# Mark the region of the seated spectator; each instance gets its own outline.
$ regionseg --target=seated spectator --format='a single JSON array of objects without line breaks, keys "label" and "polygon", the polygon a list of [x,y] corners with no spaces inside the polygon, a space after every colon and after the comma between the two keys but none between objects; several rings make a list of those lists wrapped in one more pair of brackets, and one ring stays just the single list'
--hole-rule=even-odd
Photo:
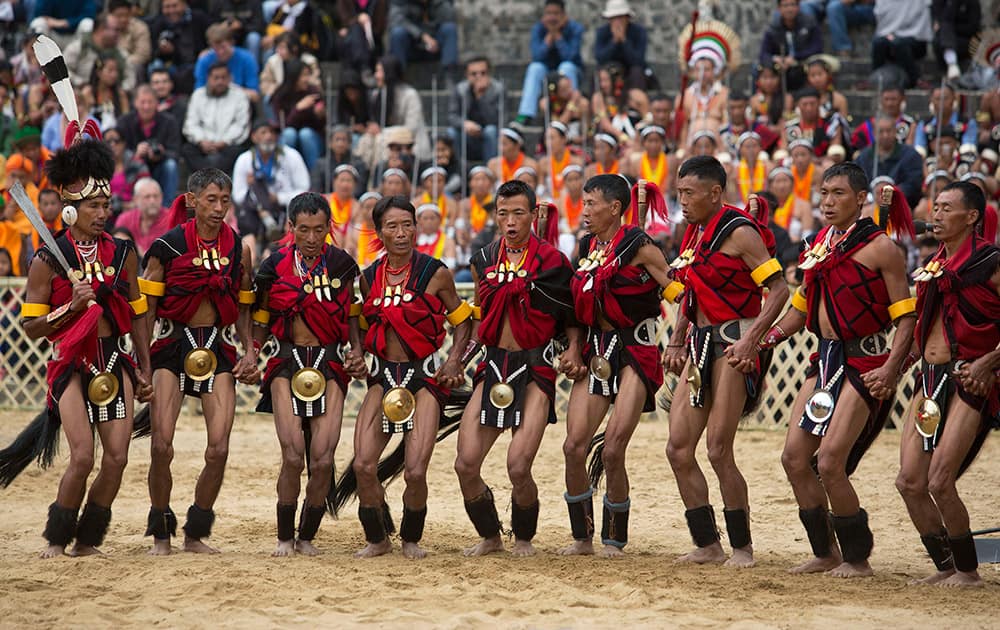
[{"label": "seated spectator", "polygon": [[235,44],[248,50],[255,61],[260,62],[261,58],[261,41],[265,26],[262,8],[262,3],[256,0],[210,0],[208,13],[214,18],[229,29]]},{"label": "seated spectator", "polygon": [[403,195],[409,197],[411,191],[410,180],[406,172],[398,168],[393,167],[387,169],[383,172],[379,174],[380,186],[380,195],[387,196]]},{"label": "seated spectator", "polygon": [[29,17],[30,21],[29,28],[31,32],[49,35],[63,48],[74,34],[82,34],[89,33],[93,28],[93,22],[100,8],[97,0],[36,0]]},{"label": "seated spectator", "polygon": [[[882,89],[880,96],[880,106],[879,111],[884,115],[890,116],[896,120],[896,137],[899,142],[910,145],[914,145],[914,139],[918,125],[915,119],[904,112],[905,106],[905,93],[900,86],[889,86]],[[876,120],[874,116],[859,124],[852,135],[851,145],[855,151],[859,151],[874,143],[876,132]]]},{"label": "seated spectator", "polygon": [[20,125],[42,126],[46,118],[59,108],[37,61],[32,46],[38,36],[28,35],[23,40],[21,52],[11,58],[16,97],[14,101],[16,119]]},{"label": "seated spectator", "polygon": [[806,84],[806,75],[802,62],[813,55],[821,53],[823,48],[822,33],[813,18],[800,12],[798,0],[778,0],[780,19],[770,24],[762,39],[759,58],[759,63],[764,66],[775,65],[785,72],[787,90],[793,92]]},{"label": "seated spectator", "polygon": [[522,95],[515,122],[519,125],[526,125],[537,116],[539,99],[550,73],[555,72],[568,78],[574,90],[579,89],[583,64],[581,53],[581,46],[584,29],[580,23],[569,19],[566,13],[564,0],[545,0],[541,19],[532,28],[530,42],[532,60],[526,69],[522,90]]},{"label": "seated spectator", "polygon": [[342,0],[337,3],[335,16],[338,29],[335,44],[336,56],[343,66],[356,69],[367,82],[373,81],[374,60],[384,53],[382,44],[388,23],[389,7],[389,0]]},{"label": "seated spectator", "polygon": [[969,60],[970,41],[980,32],[982,24],[981,6],[979,0],[933,0],[931,7],[931,15],[934,29],[933,44],[937,59],[945,64],[948,80],[957,80],[961,75],[960,61]]},{"label": "seated spectator", "polygon": [[819,205],[819,186],[822,179],[823,170],[818,167],[816,158],[811,141],[801,138],[791,142],[787,150],[790,157],[791,163],[789,167],[793,177],[793,194],[800,199],[809,203],[811,208]]},{"label": "seated spectator", "polygon": [[670,157],[665,152],[665,130],[655,125],[648,125],[641,131],[641,150],[634,151],[628,158],[626,165],[626,173],[634,179],[642,179],[654,183],[664,192],[672,190],[673,184],[672,171],[670,167]]},{"label": "seated spectator", "polygon": [[913,207],[914,215],[915,220],[929,221],[931,217],[934,201],[943,188],[954,180],[953,176],[947,171],[943,170],[934,170],[925,177],[923,183],[923,196],[920,200],[917,205]]},{"label": "seated spectator", "polygon": [[[376,163],[374,186],[378,187],[382,186],[382,177],[387,170],[394,169],[400,170],[409,183],[409,173],[414,171],[416,160],[413,154],[414,137],[408,128],[400,126],[387,127],[381,135],[385,144],[384,159]],[[382,194],[388,196],[402,193],[387,193],[383,189]],[[373,163],[369,158],[368,163]]]},{"label": "seated spectator", "polygon": [[590,123],[589,106],[588,99],[573,87],[571,80],[565,76],[554,73],[549,79],[545,93],[539,102],[539,107],[544,113],[551,108],[549,120],[562,122],[569,130],[569,142],[577,147],[584,144],[586,130]]},{"label": "seated spectator", "polygon": [[[718,73],[725,68],[715,64],[710,58],[700,58],[693,61],[693,81],[687,88],[683,101],[684,123],[679,140],[681,147],[686,147],[690,138],[698,131],[708,129],[717,135],[726,117],[726,107],[729,97],[729,89],[718,80]],[[674,108],[679,111],[682,107],[680,94]]]},{"label": "seated spectator", "polygon": [[444,190],[446,194],[457,198],[461,195],[462,177],[460,160],[455,151],[454,143],[448,135],[442,135],[437,138],[435,145],[434,157],[432,165],[445,169],[446,175]]},{"label": "seated spectator", "polygon": [[[57,190],[51,188],[47,188],[39,191],[37,208],[40,215],[52,235],[65,227],[61,218],[61,212],[64,206],[61,196]],[[41,236],[37,231],[33,230],[33,246],[36,251],[42,244]]]},{"label": "seated spectator", "polygon": [[229,70],[233,85],[243,88],[251,102],[256,102],[260,100],[259,81],[259,69],[256,59],[248,50],[236,47],[233,36],[228,27],[223,24],[214,24],[206,31],[206,38],[210,49],[199,57],[194,67],[195,89],[202,87],[206,84],[208,69],[218,62],[226,64]]},{"label": "seated spectator", "polygon": [[458,36],[455,10],[453,0],[390,0],[389,16],[390,36],[389,53],[399,60],[403,68],[411,60],[440,60],[440,64],[447,76],[453,76],[458,64]]},{"label": "seated spectator", "polygon": [[371,114],[364,85],[359,72],[352,68],[341,67],[340,82],[337,98],[337,106],[335,110],[335,124],[348,127],[354,135],[360,135],[366,132],[368,124],[371,120]]},{"label": "seated spectator", "polygon": [[187,103],[187,98],[175,92],[173,81],[169,72],[165,69],[160,69],[150,72],[150,85],[157,99],[157,112],[170,114],[178,125],[182,125],[186,117]]},{"label": "seated spectator", "polygon": [[[284,63],[292,59],[298,59],[312,70],[311,81],[317,88],[321,88],[319,63],[315,56],[308,52],[303,52],[300,44],[295,34],[291,32],[284,32],[275,39],[274,50],[275,54],[270,56],[265,63],[259,79],[259,88],[263,96],[269,99],[284,79]],[[353,68],[341,67],[342,82],[344,74],[354,72]]]},{"label": "seated spectator", "polygon": [[872,45],[872,66],[873,72],[888,64],[897,65],[905,74],[904,88],[910,88],[916,85],[920,77],[919,61],[926,55],[927,45],[933,37],[930,10],[926,3],[909,0],[879,0],[874,7],[876,22],[875,38]]},{"label": "seated spectator", "polygon": [[6,250],[11,260],[12,276],[26,276],[34,252],[31,235],[19,231],[11,222],[0,215],[0,249]]},{"label": "seated spectator", "polygon": [[562,123],[555,121],[550,124],[546,132],[545,144],[546,152],[544,157],[538,162],[538,176],[541,181],[543,191],[553,200],[560,200],[564,191],[562,173],[567,166],[571,164],[582,165],[582,159],[577,155],[573,154],[568,145],[568,129]]},{"label": "seated spectator", "polygon": [[133,13],[133,0],[109,0],[107,10],[111,20],[111,24],[118,33],[118,46],[126,55],[127,68],[131,74],[129,86],[135,85],[139,74],[145,75],[145,69],[152,57],[152,44],[148,25]]},{"label": "seated spectator", "polygon": [[375,261],[385,250],[375,250],[376,232],[371,217],[374,206],[383,196],[375,191],[364,193],[358,201],[358,211],[352,215],[351,227],[348,233],[344,249],[357,261],[360,268],[364,269]]},{"label": "seated spectator", "polygon": [[831,37],[833,50],[836,55],[843,58],[849,57],[852,51],[853,45],[849,32],[850,27],[875,24],[874,6],[874,0],[827,0],[826,5],[826,19]]},{"label": "seated spectator", "polygon": [[516,130],[509,128],[503,128],[500,132],[500,156],[491,158],[486,166],[503,182],[515,179],[517,171],[524,167],[530,167],[537,174],[537,163],[533,158],[526,155],[524,151],[524,138]]},{"label": "seated spectator", "polygon": [[185,0],[162,0],[160,14],[153,17],[149,24],[154,58],[149,68],[150,72],[159,68],[165,68],[169,71],[177,92],[186,95],[192,93],[194,81],[193,72],[198,56],[207,46],[205,33],[211,21],[207,14],[197,8],[189,8]]},{"label": "seated spectator", "polygon": [[[25,192],[36,208],[39,206],[38,199],[40,188],[34,183],[34,173],[35,167],[33,163],[23,155],[15,153],[8,158],[4,164],[6,180],[5,185],[8,189],[16,182],[21,184]],[[2,212],[5,220],[10,222],[19,232],[31,235],[34,231],[33,226],[28,218],[6,190],[4,190]]]},{"label": "seated spectator", "polygon": [[621,170],[619,160],[619,146],[617,141],[613,136],[603,133],[597,133],[593,139],[593,143],[594,161],[586,167],[585,178],[588,179],[596,175],[605,174],[620,174]]},{"label": "seated spectator", "polygon": [[848,115],[848,103],[844,94],[836,90],[834,83],[835,76],[840,68],[840,61],[835,57],[823,54],[811,56],[805,63],[808,84],[816,89],[820,95],[820,116],[827,119],[834,111],[846,119]]},{"label": "seated spectator", "polygon": [[[24,126],[17,130],[13,138],[13,148],[32,163],[32,181],[40,190],[48,187],[48,181],[44,167],[51,154],[49,150],[42,146],[39,128],[28,126]],[[7,156],[9,161],[12,156]]]},{"label": "seated spectator", "polygon": [[278,119],[282,123],[281,140],[282,144],[297,150],[302,155],[308,169],[312,170],[324,149],[323,137],[325,132],[326,118],[325,102],[319,89],[310,83],[311,70],[300,61],[293,59],[285,63],[284,73],[285,78],[272,97],[271,106]]},{"label": "seated spectator", "polygon": [[[922,173],[922,158],[911,146],[900,143],[897,133],[896,118],[883,112],[876,120],[876,143],[861,151],[856,161],[864,170],[870,182],[879,176],[889,176],[903,192],[912,209],[919,202],[921,195]],[[878,156],[876,169],[875,159],[876,151]]]},{"label": "seated spectator", "polygon": [[94,68],[100,59],[114,57],[120,76],[119,82],[127,90],[131,90],[135,84],[136,73],[127,60],[128,53],[120,46],[120,35],[115,18],[103,12],[95,21],[93,32],[81,36],[75,39],[65,48],[64,53],[73,86],[78,89],[90,83],[94,73]]},{"label": "seated spectator", "polygon": [[468,58],[465,65],[466,78],[455,85],[449,96],[448,111],[448,131],[457,143],[464,137],[466,142],[466,158],[471,161],[484,161],[497,154],[497,139],[499,124],[499,100],[504,97],[500,82],[490,76],[491,65],[488,59],[480,55]]},{"label": "seated spectator", "polygon": [[177,161],[180,153],[180,126],[171,114],[157,110],[157,100],[152,88],[147,85],[140,85],[136,90],[134,102],[135,109],[121,118],[117,127],[128,149],[134,152],[136,158],[143,160],[161,189],[161,195],[172,203],[177,190],[179,174]]},{"label": "seated spectator", "polygon": [[[415,142],[414,154],[418,160],[425,161],[431,158],[433,149],[430,145],[430,137],[427,131],[422,101],[418,92],[404,80],[402,67],[398,59],[388,54],[377,62],[375,73],[376,87],[370,92],[369,103],[372,121],[362,142],[379,144],[377,136],[380,132],[380,127],[397,126],[404,126],[410,131]],[[362,155],[369,155],[359,146],[358,152]],[[385,112],[384,121],[381,115]]]},{"label": "seated spectator", "polygon": [[636,16],[626,0],[608,0],[601,16],[608,22],[597,29],[594,47],[594,59],[601,66],[616,62],[623,67],[628,89],[646,90],[657,88],[656,79],[647,65],[646,54],[648,37],[646,28],[631,20]]},{"label": "seated spectator", "polygon": [[219,63],[210,69],[207,84],[193,93],[183,126],[183,134],[186,140],[181,149],[181,154],[191,171],[212,167],[231,173],[235,159],[242,151],[250,131],[250,102],[243,90],[231,88],[229,71],[225,64]]},{"label": "seated spectator", "polygon": [[846,120],[835,112],[827,117],[820,117],[820,94],[815,88],[808,86],[795,93],[795,105],[797,116],[790,119],[785,123],[781,147],[788,149],[793,141],[804,139],[812,144],[816,156],[820,157],[826,155],[828,148],[833,145],[844,146],[848,140],[849,129]]},{"label": "seated spectator", "polygon": [[785,92],[782,87],[780,69],[776,64],[758,64],[755,69],[756,76],[755,85],[756,90],[750,100],[751,114],[753,119],[767,126],[775,133],[780,135],[782,128],[786,103]]},{"label": "seated spectator", "polygon": [[650,124],[663,128],[667,134],[667,146],[669,151],[675,150],[678,140],[675,133],[675,114],[674,110],[675,98],[668,95],[662,92],[657,92],[649,95],[649,114],[640,124],[640,132],[642,127]]},{"label": "seated spectator", "polygon": [[113,217],[117,217],[125,210],[130,208],[134,192],[135,183],[141,179],[150,177],[149,171],[145,163],[131,151],[127,149],[121,133],[115,128],[111,128],[104,131],[104,140],[111,149],[115,162],[114,173],[109,183],[111,191],[111,210]]},{"label": "seated spectator", "polygon": [[459,219],[467,228],[462,238],[467,238],[468,234],[475,235],[485,228],[489,215],[486,206],[494,201],[492,193],[495,187],[496,176],[491,170],[483,166],[476,166],[469,171],[469,197],[460,200],[459,207]]},{"label": "seated spectator", "polygon": [[89,82],[80,89],[79,95],[80,107],[90,117],[96,120],[102,130],[115,127],[119,118],[130,111],[130,107],[128,95],[121,83],[121,76],[120,57],[114,54],[107,54],[101,56],[93,66]]},{"label": "seated spectator", "polygon": [[301,156],[295,149],[277,144],[277,129],[264,119],[255,122],[251,140],[254,146],[237,157],[233,171],[232,201],[237,210],[239,230],[256,254],[257,239],[265,246],[284,231],[284,212],[290,200],[296,195],[309,190],[309,173]]},{"label": "seated spectator", "polygon": [[751,194],[765,187],[771,167],[770,162],[761,155],[761,137],[754,131],[744,131],[737,141],[737,147],[736,160],[726,165],[728,185],[725,195],[726,200],[733,205],[740,207],[746,207]]},{"label": "seated spectator", "polygon": [[133,192],[133,208],[122,213],[114,223],[115,230],[122,229],[128,230],[132,237],[141,260],[145,253],[156,239],[160,237],[170,229],[169,222],[170,218],[167,209],[162,206],[164,198],[159,185],[153,178],[145,177],[135,182]]},{"label": "seated spectator", "polygon": [[358,197],[366,191],[369,177],[368,167],[352,153],[352,136],[350,128],[339,124],[333,128],[330,134],[327,155],[319,159],[315,168],[311,169],[311,190],[325,192],[331,191],[335,170],[340,166],[346,164],[353,166],[359,173],[358,185],[354,192],[354,196]]},{"label": "seated spectator", "polygon": [[721,128],[719,134],[721,140],[733,155],[737,155],[739,151],[739,140],[744,133],[750,131],[759,135],[760,149],[770,154],[774,152],[780,139],[780,134],[776,133],[768,126],[747,116],[750,111],[749,100],[744,93],[732,93],[728,101],[728,117],[730,122]]},{"label": "seated spectator", "polygon": [[945,84],[944,88],[938,87],[931,92],[929,103],[931,117],[920,122],[917,126],[914,139],[914,148],[925,157],[934,154],[934,147],[928,145],[928,138],[933,136],[937,131],[939,115],[942,121],[942,126],[950,127],[956,132],[961,144],[976,144],[979,132],[976,120],[967,118],[956,110],[957,100],[957,94],[954,87],[950,84]]},{"label": "seated spectator", "polygon": [[592,96],[591,105],[598,131],[612,135],[624,146],[636,138],[638,124],[643,120],[640,112],[643,99],[647,98],[644,91],[639,89],[626,89],[626,81],[623,67],[615,62],[602,67],[598,71],[598,91]]},{"label": "seated spectator", "polygon": [[433,166],[422,171],[420,175],[421,187],[416,196],[412,199],[412,203],[416,206],[427,204],[435,205],[438,209],[438,213],[445,226],[452,227],[459,214],[457,201],[445,192],[447,172],[443,167]]},{"label": "seated spectator", "polygon": [[330,231],[334,243],[340,247],[345,247],[350,226],[353,222],[358,210],[358,204],[353,195],[359,179],[359,174],[351,165],[341,165],[335,170],[332,191],[328,198],[331,212]]},{"label": "seated spectator", "polygon": [[261,50],[266,51],[273,49],[277,38],[283,33],[291,33],[296,37],[303,51],[322,57],[325,51],[321,51],[321,35],[325,35],[326,31],[321,22],[319,13],[308,0],[286,0],[279,4],[274,14],[265,28],[265,36],[261,41]]},{"label": "seated spectator", "polygon": [[432,203],[424,203],[417,206],[416,211],[417,226],[416,243],[416,251],[442,261],[454,274],[456,259],[456,246],[454,240],[447,234],[440,208]]},{"label": "seated spectator", "polygon": [[806,235],[818,229],[818,223],[814,217],[812,203],[794,194],[796,178],[791,169],[782,165],[771,170],[768,176],[767,190],[775,196],[777,202],[770,210],[770,220],[786,231],[791,241],[798,242]]}]

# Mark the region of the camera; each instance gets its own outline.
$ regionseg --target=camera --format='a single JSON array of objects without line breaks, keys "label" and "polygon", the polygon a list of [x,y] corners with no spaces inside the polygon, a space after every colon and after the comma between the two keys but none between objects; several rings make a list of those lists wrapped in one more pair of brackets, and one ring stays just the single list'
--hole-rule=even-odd
[{"label": "camera", "polygon": [[150,161],[157,162],[162,161],[165,155],[165,152],[162,144],[155,140],[149,140],[149,151]]}]

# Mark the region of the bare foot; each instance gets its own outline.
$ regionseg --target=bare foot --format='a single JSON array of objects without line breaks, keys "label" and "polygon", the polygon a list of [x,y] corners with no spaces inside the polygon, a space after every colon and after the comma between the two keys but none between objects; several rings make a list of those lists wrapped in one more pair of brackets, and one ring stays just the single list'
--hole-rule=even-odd
[{"label": "bare foot", "polygon": [[520,540],[515,540],[514,544],[510,552],[514,556],[523,557],[534,556],[537,552],[530,541]]},{"label": "bare foot", "polygon": [[790,569],[788,573],[795,574],[805,574],[827,572],[839,566],[843,561],[839,552],[832,551],[831,555],[823,557],[814,557],[803,563]]},{"label": "bare foot", "polygon": [[602,558],[617,559],[624,558],[625,556],[624,550],[616,546],[608,545],[603,545],[600,554]]},{"label": "bare foot", "polygon": [[293,555],[295,548],[294,540],[283,541],[279,540],[275,549],[271,557],[289,557]]},{"label": "bare foot", "polygon": [[573,555],[594,555],[594,550],[592,540],[575,540],[572,544],[566,547],[559,549],[557,553],[560,555],[568,556]]},{"label": "bare foot", "polygon": [[484,539],[477,544],[464,550],[462,555],[469,557],[486,555],[490,553],[502,551],[505,549],[499,536],[494,538]]},{"label": "bare foot", "polygon": [[77,544],[66,554],[73,557],[80,557],[94,555],[102,555],[99,549],[95,547],[86,545],[81,545]]},{"label": "bare foot", "polygon": [[401,550],[404,557],[411,559],[424,559],[428,553],[420,547],[416,542],[407,542],[403,541]]},{"label": "bare foot", "polygon": [[161,540],[154,539],[153,547],[148,551],[148,555],[155,556],[163,556],[170,555],[172,552],[170,538]]},{"label": "bare foot", "polygon": [[727,558],[720,542],[717,541],[711,545],[704,547],[699,547],[677,558],[677,562],[687,562],[699,564],[721,564],[725,562]]},{"label": "bare foot", "polygon": [[953,575],[939,582],[939,586],[950,587],[981,587],[985,585],[977,571],[968,572],[956,571]]},{"label": "bare foot", "polygon": [[755,561],[753,555],[753,550],[752,545],[748,545],[748,546],[734,550],[732,555],[724,564],[723,566],[739,568],[749,568],[755,566]]},{"label": "bare foot", "polygon": [[391,553],[392,549],[392,545],[389,539],[387,538],[378,543],[370,543],[364,548],[354,554],[354,557],[359,559],[366,558],[371,558]]},{"label": "bare foot", "polygon": [[41,552],[39,557],[42,559],[47,559],[60,556],[64,554],[64,547],[57,545],[49,545]]},{"label": "bare foot", "polygon": [[313,545],[311,541],[297,540],[294,544],[294,550],[303,555],[312,557],[320,554],[321,552],[318,548]]},{"label": "bare foot", "polygon": [[867,560],[857,563],[853,563],[843,562],[838,566],[827,572],[827,574],[833,577],[846,578],[867,577],[873,575],[873,571]]},{"label": "bare foot", "polygon": [[184,551],[193,553],[208,554],[217,554],[221,551],[209,546],[200,539],[188,538],[186,536],[184,543]]},{"label": "bare foot", "polygon": [[932,585],[943,581],[950,577],[955,573],[955,569],[948,569],[950,570],[939,571],[927,577],[917,580],[910,581],[908,585]]}]

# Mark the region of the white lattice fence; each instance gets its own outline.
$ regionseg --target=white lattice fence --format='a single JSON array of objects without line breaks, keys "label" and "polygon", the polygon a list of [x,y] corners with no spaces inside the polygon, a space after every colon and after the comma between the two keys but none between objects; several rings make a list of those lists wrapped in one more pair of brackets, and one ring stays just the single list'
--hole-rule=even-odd
[{"label": "white lattice fence", "polygon": [[[49,357],[50,345],[46,340],[30,340],[24,334],[19,321],[20,306],[23,301],[24,278],[0,278],[0,367],[0,408],[37,409],[44,405],[46,389],[45,377],[46,363]],[[770,369],[763,400],[759,407],[745,422],[752,426],[778,429],[786,425],[792,402],[802,382],[809,356],[816,346],[815,337],[801,332],[777,348]],[[909,403],[912,392],[912,378],[906,377],[900,385],[894,410],[889,419],[890,426],[896,426]],[[237,385],[237,406],[240,413],[254,410],[259,395],[255,387]],[[353,416],[359,407],[365,392],[364,384],[355,381],[348,392],[345,415]],[[557,384],[557,410],[565,410],[571,383],[561,377]],[[459,287],[460,294],[469,297],[472,293],[472,285],[463,285]],[[450,337],[441,352],[443,357],[450,348]],[[266,345],[261,364],[266,360]],[[661,409],[656,415],[666,416]]]}]

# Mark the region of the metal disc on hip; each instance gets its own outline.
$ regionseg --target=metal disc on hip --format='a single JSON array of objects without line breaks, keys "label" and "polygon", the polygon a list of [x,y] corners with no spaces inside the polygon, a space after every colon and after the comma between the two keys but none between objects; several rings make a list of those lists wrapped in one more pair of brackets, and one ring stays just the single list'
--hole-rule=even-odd
[{"label": "metal disc on hip", "polygon": [[415,399],[412,393],[404,387],[395,387],[388,390],[383,396],[382,407],[383,413],[387,420],[395,424],[403,424],[412,419],[415,411]]},{"label": "metal disc on hip", "polygon": [[119,380],[115,374],[108,372],[102,372],[92,377],[87,389],[87,395],[90,402],[98,406],[105,406],[112,402],[118,394],[120,385]]},{"label": "metal disc on hip", "polygon": [[835,401],[832,395],[829,391],[821,389],[813,393],[810,397],[807,402],[805,411],[808,418],[818,424],[826,423],[831,417],[834,411]]},{"label": "metal disc on hip", "polygon": [[207,380],[214,374],[218,364],[217,358],[214,352],[206,348],[194,348],[187,353],[184,362],[184,369],[187,376],[196,381],[202,381]]},{"label": "metal disc on hip", "polygon": [[515,395],[514,389],[509,383],[495,383],[491,388],[489,394],[491,403],[498,409],[505,409],[513,403]]},{"label": "metal disc on hip", "polygon": [[291,388],[294,395],[299,399],[306,402],[312,402],[324,396],[326,381],[323,375],[318,369],[311,367],[303,367],[295,372],[291,379]]},{"label": "metal disc on hip", "polygon": [[919,434],[926,438],[932,438],[937,431],[941,420],[941,412],[940,407],[933,399],[924,399],[920,404],[914,418],[916,428]]},{"label": "metal disc on hip", "polygon": [[610,362],[605,357],[598,355],[596,355],[591,358],[589,365],[591,371],[598,380],[606,381],[611,377],[612,369]]},{"label": "metal disc on hip", "polygon": [[688,374],[686,381],[690,386],[690,388],[696,392],[700,390],[702,386],[701,370],[693,363],[689,363],[688,368]]}]

